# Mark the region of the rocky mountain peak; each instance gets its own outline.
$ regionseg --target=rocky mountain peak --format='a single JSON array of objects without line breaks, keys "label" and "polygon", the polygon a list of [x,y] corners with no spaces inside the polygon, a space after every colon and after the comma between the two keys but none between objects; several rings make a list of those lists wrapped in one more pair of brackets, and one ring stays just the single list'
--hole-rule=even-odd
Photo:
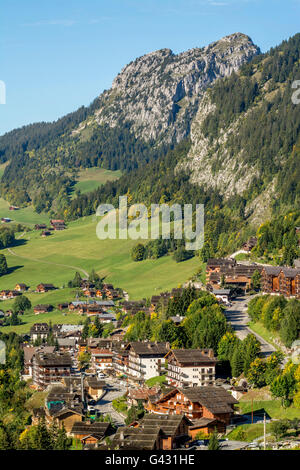
[{"label": "rocky mountain peak", "polygon": [[203,48],[194,48],[178,54],[174,54],[171,49],[166,48],[155,51],[138,58],[123,68],[113,82],[111,89],[100,96],[100,106],[95,115],[96,122],[114,127],[125,122],[130,123],[133,132],[147,141],[151,139],[169,142],[179,142],[189,134],[191,122],[197,111],[200,100],[205,90],[217,79],[229,75],[254,56],[259,53],[259,49],[248,36],[240,33],[234,33]]}]

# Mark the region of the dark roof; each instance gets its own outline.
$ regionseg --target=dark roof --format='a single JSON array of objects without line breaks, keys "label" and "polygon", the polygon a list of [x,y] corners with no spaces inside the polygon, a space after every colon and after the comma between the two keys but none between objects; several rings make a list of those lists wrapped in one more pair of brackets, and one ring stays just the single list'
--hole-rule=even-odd
[{"label": "dark roof", "polygon": [[294,278],[298,275],[296,274],[300,274],[300,269],[297,269],[285,267],[281,269],[285,277]]},{"label": "dark roof", "polygon": [[164,435],[168,437],[170,436],[174,436],[177,430],[183,419],[187,421],[189,424],[191,423],[185,416],[181,415],[174,415],[158,414],[150,413],[145,415],[141,421],[141,425],[140,425],[142,429],[153,429],[156,427],[162,430]]},{"label": "dark roof", "polygon": [[134,342],[130,343],[131,346],[131,350],[133,350],[136,354],[141,355],[166,355],[169,350],[169,346],[168,343],[162,342],[164,343],[148,342]]},{"label": "dark roof", "polygon": [[49,287],[53,288],[55,286],[53,284],[41,283],[37,285],[40,286],[51,288]]},{"label": "dark roof", "polygon": [[122,427],[118,429],[112,441],[113,447],[124,448],[128,449],[151,450],[155,449],[155,444],[158,437],[162,432],[160,428],[152,427],[148,427],[143,428],[139,427],[136,428],[132,427]]},{"label": "dark roof", "polygon": [[263,268],[267,275],[269,275],[278,276],[281,270],[281,267],[269,266],[264,266],[264,268]]},{"label": "dark roof", "polygon": [[74,393],[70,393],[70,389],[67,387],[58,385],[53,387],[52,387],[47,397],[47,402],[55,401],[60,400],[62,401],[74,399],[75,395]]},{"label": "dark roof", "polygon": [[212,424],[217,423],[217,421],[216,419],[204,418],[205,417],[195,420],[192,421],[192,425],[188,427],[190,428],[188,429],[193,429],[202,428]]},{"label": "dark roof", "polygon": [[217,361],[216,358],[208,356],[209,352],[209,351],[197,349],[174,349],[169,352],[169,356],[170,355],[174,354],[176,360],[182,364],[189,364],[199,362],[204,363],[210,363],[214,364]]},{"label": "dark roof", "polygon": [[48,411],[48,412],[52,417],[57,418],[63,416],[67,414],[76,414],[81,416],[85,416],[83,414],[83,409],[82,405],[77,405],[76,407],[66,406],[58,404],[59,405],[53,406]]},{"label": "dark roof", "polygon": [[31,334],[39,332],[41,332],[45,333],[49,331],[49,327],[47,323],[36,323],[31,327],[30,332]]},{"label": "dark roof", "polygon": [[207,267],[211,267],[226,266],[231,266],[236,265],[236,261],[235,259],[217,258],[209,258],[207,262]]},{"label": "dark roof", "polygon": [[91,424],[90,423],[82,422],[76,422],[75,424],[74,422],[71,432],[73,434],[78,434],[95,435],[103,437],[106,435],[111,425],[107,422],[95,422]]},{"label": "dark roof", "polygon": [[199,403],[210,411],[217,414],[222,413],[232,412],[232,408],[228,405],[237,404],[238,402],[231,394],[221,387],[206,386],[202,387],[192,387],[185,389],[178,389],[178,391],[188,398],[192,402]]},{"label": "dark roof", "polygon": [[93,377],[87,377],[87,382],[88,386],[94,389],[101,389],[105,387],[105,381],[98,380],[97,378]]},{"label": "dark roof", "polygon": [[35,358],[36,362],[40,365],[47,366],[59,366],[70,367],[72,364],[72,360],[70,354],[66,353],[46,353],[40,352],[36,354],[35,353]]}]

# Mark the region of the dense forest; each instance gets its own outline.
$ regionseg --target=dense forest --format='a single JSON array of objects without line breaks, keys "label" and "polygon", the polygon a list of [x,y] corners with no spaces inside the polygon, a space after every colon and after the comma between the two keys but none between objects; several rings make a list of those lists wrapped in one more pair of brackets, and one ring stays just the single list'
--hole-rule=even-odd
[{"label": "dense forest", "polygon": [[278,332],[282,341],[287,347],[291,347],[292,343],[299,338],[300,328],[300,303],[297,299],[288,300],[282,296],[272,297],[274,296],[263,295],[265,296],[258,296],[250,301],[248,312],[252,321],[261,321],[267,330],[275,332]]},{"label": "dense forest", "polygon": [[216,159],[214,164],[217,170],[218,160],[222,160],[224,150],[216,138],[233,123],[237,124],[235,131],[231,132],[225,146],[232,158],[237,157],[250,168],[255,167],[257,175],[249,189],[243,194],[244,203],[248,202],[260,193],[275,176],[277,176],[276,187],[277,196],[274,197],[273,207],[274,211],[294,205],[299,206],[300,198],[299,174],[300,162],[300,142],[299,138],[300,124],[300,108],[292,102],[292,83],[300,77],[300,33],[282,43],[279,47],[272,49],[267,53],[254,57],[252,61],[241,68],[238,74],[234,73],[227,79],[218,81],[209,91],[210,98],[215,107],[214,112],[208,115],[203,124],[202,129],[205,136],[209,138],[212,146],[211,151]]}]

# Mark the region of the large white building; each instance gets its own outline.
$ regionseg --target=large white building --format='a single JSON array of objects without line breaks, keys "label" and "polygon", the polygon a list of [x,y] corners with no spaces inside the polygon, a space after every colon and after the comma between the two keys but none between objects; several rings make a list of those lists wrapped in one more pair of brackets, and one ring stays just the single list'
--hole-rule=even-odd
[{"label": "large white building", "polygon": [[167,380],[169,384],[175,387],[194,387],[212,385],[215,383],[215,368],[217,360],[215,357],[212,349],[175,349],[169,351],[165,358],[167,362]]},{"label": "large white building", "polygon": [[165,362],[164,358],[170,349],[169,343],[143,342],[131,342],[130,347],[128,361],[128,374],[133,380],[142,381],[147,380],[153,377],[160,375],[161,370]]}]

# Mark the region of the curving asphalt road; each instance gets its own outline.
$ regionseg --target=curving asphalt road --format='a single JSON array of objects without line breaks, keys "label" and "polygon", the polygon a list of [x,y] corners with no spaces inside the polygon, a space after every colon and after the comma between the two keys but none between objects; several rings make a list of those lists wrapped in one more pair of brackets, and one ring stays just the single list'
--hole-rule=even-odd
[{"label": "curving asphalt road", "polygon": [[238,337],[242,340],[250,333],[255,335],[261,345],[261,349],[262,355],[267,356],[271,355],[276,349],[273,345],[269,343],[259,335],[249,328],[248,325],[250,319],[247,313],[247,307],[249,302],[251,298],[242,297],[238,298],[232,302],[232,306],[226,309],[225,313],[226,319],[230,322]]}]

